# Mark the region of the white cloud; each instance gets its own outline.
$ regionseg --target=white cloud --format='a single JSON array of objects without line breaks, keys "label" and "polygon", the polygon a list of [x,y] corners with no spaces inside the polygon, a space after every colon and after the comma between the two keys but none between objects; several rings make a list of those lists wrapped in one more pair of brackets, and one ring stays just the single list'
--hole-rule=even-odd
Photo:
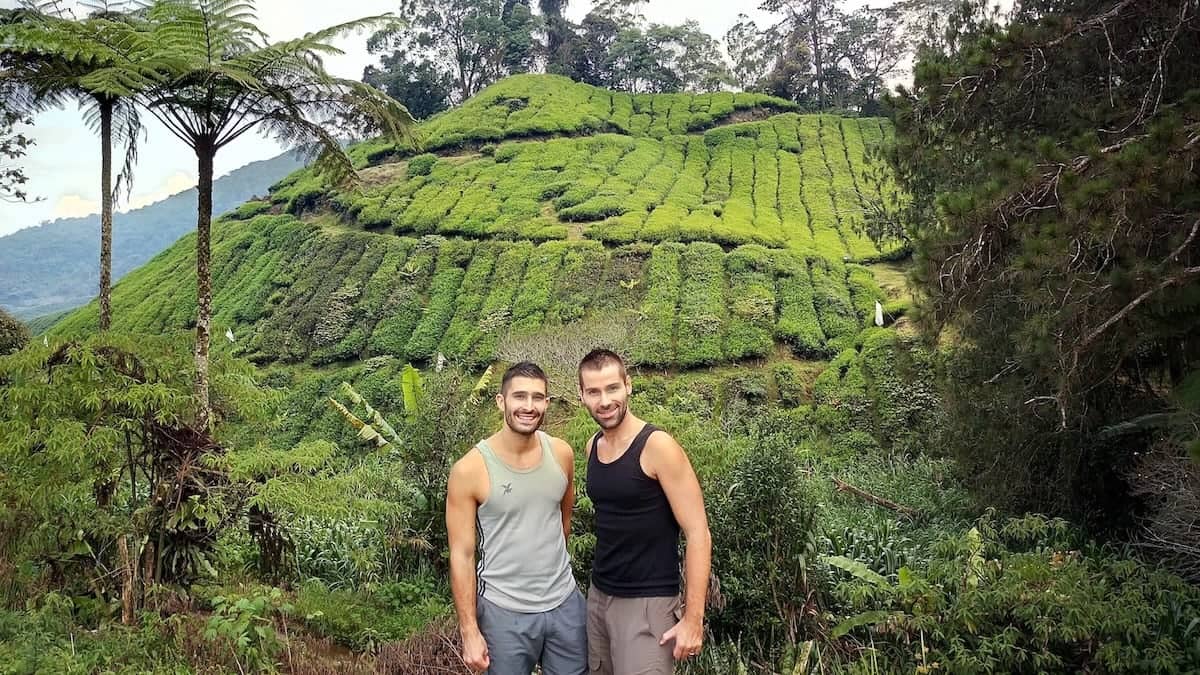
[{"label": "white cloud", "polygon": [[123,212],[137,209],[162,200],[170,196],[193,187],[198,183],[194,174],[181,171],[176,171],[165,179],[158,188],[148,192],[137,193],[131,196],[127,204],[122,204],[121,211]]},{"label": "white cloud", "polygon": [[52,216],[54,218],[59,218],[80,217],[99,212],[100,206],[99,201],[87,199],[77,194],[67,194],[60,197],[55,204]]}]

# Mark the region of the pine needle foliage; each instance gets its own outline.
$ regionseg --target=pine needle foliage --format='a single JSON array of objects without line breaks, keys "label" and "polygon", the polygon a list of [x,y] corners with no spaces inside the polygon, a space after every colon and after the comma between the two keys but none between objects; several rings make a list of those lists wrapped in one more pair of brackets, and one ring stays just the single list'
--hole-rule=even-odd
[{"label": "pine needle foliage", "polygon": [[1122,475],[1152,437],[1116,442],[1097,436],[1099,429],[1166,409],[1165,395],[1200,360],[1200,177],[1194,169],[1200,154],[1200,69],[1194,56],[1200,49],[1200,14],[1192,0],[1021,1],[1007,23],[998,22],[983,2],[965,3],[946,44],[926,49],[916,65],[914,87],[896,98],[897,140],[891,156],[899,181],[913,200],[904,210],[916,254],[920,309],[930,333],[951,333],[964,353],[952,362],[952,420],[960,420],[952,447],[988,502],[1029,509],[1090,514],[1110,527],[1128,512]]}]

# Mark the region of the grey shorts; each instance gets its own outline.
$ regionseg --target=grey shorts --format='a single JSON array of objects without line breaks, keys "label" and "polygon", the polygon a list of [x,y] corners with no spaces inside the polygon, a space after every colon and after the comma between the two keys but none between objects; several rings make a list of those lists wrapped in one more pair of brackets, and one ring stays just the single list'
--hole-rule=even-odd
[{"label": "grey shorts", "polygon": [[507,610],[492,603],[481,596],[477,598],[477,621],[487,646],[490,660],[489,675],[529,675],[540,662],[543,675],[584,675],[587,670],[586,602],[579,590],[574,590],[563,603],[553,610],[537,613],[525,613]]},{"label": "grey shorts", "polygon": [[658,644],[662,635],[675,625],[682,616],[680,596],[635,598],[623,598],[611,596],[592,586],[589,590],[587,605],[588,656],[590,669],[593,675],[670,675],[674,669],[674,639],[663,645]]}]

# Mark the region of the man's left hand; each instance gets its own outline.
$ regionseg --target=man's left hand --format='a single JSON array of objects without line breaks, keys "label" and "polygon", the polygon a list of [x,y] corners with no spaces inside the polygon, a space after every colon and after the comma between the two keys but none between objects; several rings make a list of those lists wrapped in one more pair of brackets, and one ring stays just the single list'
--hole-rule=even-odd
[{"label": "man's left hand", "polygon": [[660,640],[660,645],[665,644],[672,639],[676,640],[673,652],[673,658],[677,661],[681,661],[696,655],[701,651],[703,640],[703,632],[702,621],[688,618],[686,616],[664,634]]}]

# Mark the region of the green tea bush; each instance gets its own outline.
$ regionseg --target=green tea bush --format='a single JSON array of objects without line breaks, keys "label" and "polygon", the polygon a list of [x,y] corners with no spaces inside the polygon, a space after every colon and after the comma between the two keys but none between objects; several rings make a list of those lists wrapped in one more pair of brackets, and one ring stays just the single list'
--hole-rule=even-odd
[{"label": "green tea bush", "polygon": [[685,247],[679,261],[679,266],[682,277],[679,293],[678,321],[676,331],[676,361],[680,366],[689,367],[720,362],[722,355],[722,338],[726,312],[724,275],[722,265],[725,256],[718,245],[707,243],[693,243]]},{"label": "green tea bush", "polygon": [[826,337],[815,308],[812,285],[807,268],[803,261],[790,256],[778,255],[776,261],[779,276],[777,280],[779,308],[779,315],[775,330],[775,337],[789,344],[796,355],[806,358],[821,358],[827,356]]},{"label": "green tea bush", "polygon": [[414,157],[408,160],[407,167],[407,177],[412,178],[420,176],[426,176],[430,174],[438,159],[437,155],[426,153]]},{"label": "green tea bush", "polygon": [[512,328],[516,331],[529,331],[540,327],[551,302],[554,282],[564,254],[564,248],[555,241],[538,247],[528,262],[520,289],[513,302],[512,313]]},{"label": "green tea bush", "polygon": [[676,321],[676,310],[680,297],[681,277],[680,262],[684,247],[676,242],[655,246],[647,266],[644,281],[648,288],[640,310],[643,316],[637,325],[633,343],[630,347],[629,357],[633,362],[653,366],[671,365],[675,359],[674,341]]},{"label": "green tea bush", "polygon": [[269,212],[272,207],[272,203],[268,201],[250,200],[220,216],[222,219],[243,221],[248,220],[262,214]]},{"label": "green tea bush", "polygon": [[513,305],[528,263],[535,249],[529,242],[518,242],[498,256],[487,294],[479,311],[478,336],[471,347],[471,361],[475,363],[490,362],[494,355],[499,338],[511,322]]},{"label": "green tea bush", "polygon": [[739,247],[725,257],[725,267],[729,277],[728,310],[724,340],[724,357],[729,360],[767,356],[774,345],[773,332],[776,316],[775,282],[773,278],[774,266],[771,252],[764,248],[754,245]]},{"label": "green tea bush", "polygon": [[453,359],[464,359],[469,353],[471,347],[478,338],[477,328],[479,311],[489,290],[489,283],[497,256],[509,248],[509,244],[500,242],[494,245],[481,245],[476,248],[477,253],[471,260],[463,276],[462,282],[454,299],[455,308],[453,316],[442,338],[438,351]]},{"label": "green tea bush", "polygon": [[395,285],[389,298],[384,303],[381,317],[368,340],[368,351],[374,354],[388,354],[402,357],[406,355],[406,348],[410,335],[420,319],[421,293],[433,273],[439,243],[439,239],[422,239],[399,270],[399,278],[391,280]]},{"label": "green tea bush", "polygon": [[840,347],[850,346],[848,342],[860,331],[861,323],[854,310],[841,268],[833,266],[822,260],[810,260],[809,270],[813,289],[813,301],[822,329],[828,340],[840,340]]}]

